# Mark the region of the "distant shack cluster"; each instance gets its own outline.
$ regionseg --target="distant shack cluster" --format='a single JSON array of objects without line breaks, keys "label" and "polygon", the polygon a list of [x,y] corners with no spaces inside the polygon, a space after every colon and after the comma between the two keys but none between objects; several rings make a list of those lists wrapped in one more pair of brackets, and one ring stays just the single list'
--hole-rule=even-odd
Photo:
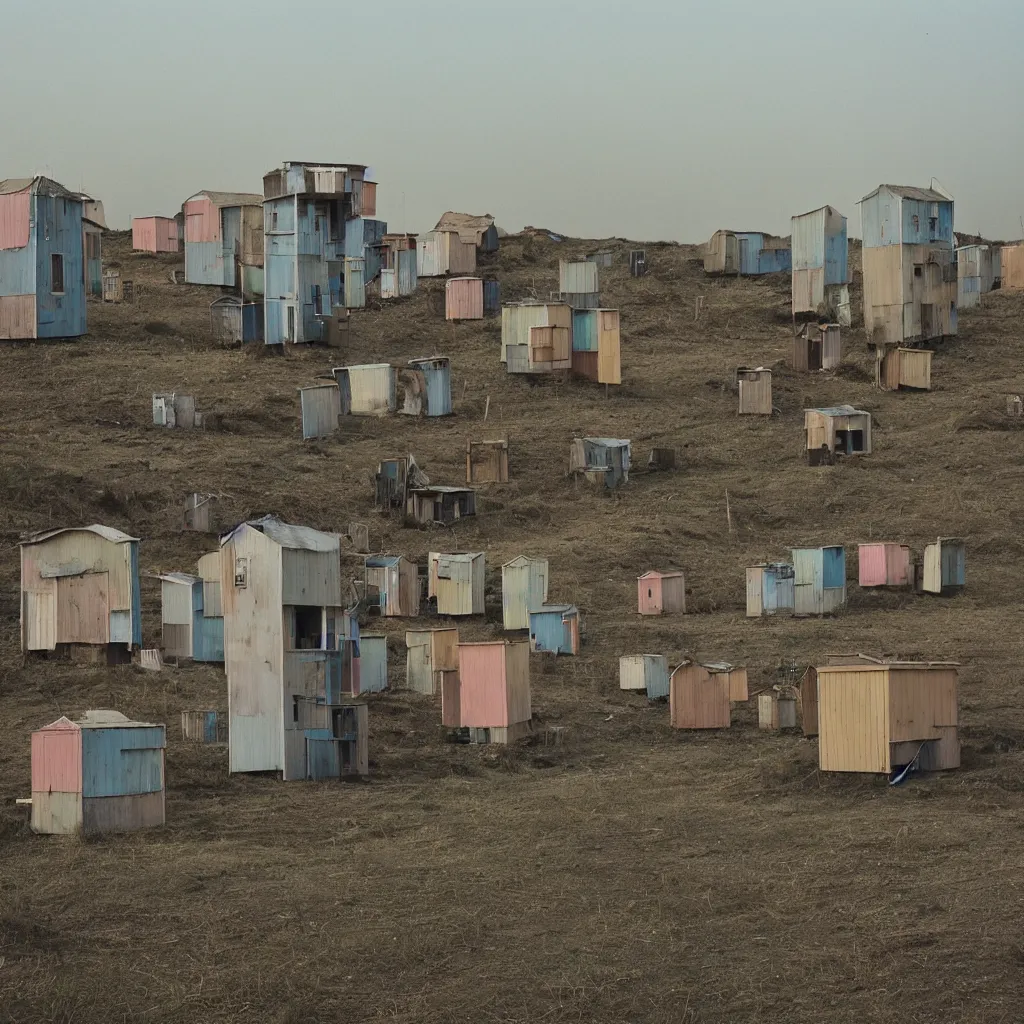
[{"label": "distant shack cluster", "polygon": [[[140,571],[139,539],[103,525],[47,530],[21,543],[21,646],[24,653],[155,668],[182,661],[224,666],[227,711],[199,707],[182,715],[182,737],[197,743],[227,743],[229,773],[276,772],[284,782],[369,775],[369,723],[376,696],[399,685],[438,704],[436,723],[459,742],[508,744],[535,734],[533,668],[543,656],[578,658],[588,642],[587,616],[555,558],[526,552],[500,564],[454,529],[486,512],[489,489],[509,484],[527,454],[517,439],[495,433],[459,443],[455,472],[446,479],[411,453],[383,452],[362,498],[383,517],[444,538],[421,560],[372,545],[368,523],[349,523],[345,535],[259,515],[219,531],[217,494],[191,493],[178,513],[183,530],[219,536],[216,549],[157,573]],[[422,279],[444,278],[444,315],[453,339],[500,315],[500,360],[520,391],[553,377],[585,392],[590,384],[622,386],[622,317],[602,300],[600,280],[615,261],[609,249],[560,260],[557,289],[503,300],[501,282],[485,274],[500,237],[493,217],[446,213],[426,235],[393,234],[378,217],[376,175],[365,165],[286,162],[264,176],[262,194],[199,191],[184,202],[180,216],[136,218],[132,244],[140,253],[184,253],[184,282],[227,290],[210,304],[215,335],[241,343],[342,345],[351,310],[412,295]],[[731,729],[735,708],[755,698],[759,729],[817,736],[821,770],[895,773],[958,767],[957,665],[832,655],[795,682],[751,693],[747,666],[643,653],[619,656],[619,689],[666,702],[673,730]],[[879,390],[929,391],[934,343],[957,333],[957,305],[970,306],[998,284],[1024,288],[1024,261],[1013,248],[954,244],[952,199],[940,190],[883,185],[862,200],[865,326]],[[32,828],[41,832],[129,830],[164,823],[166,726],[131,720],[115,711],[93,709],[76,719],[64,717],[32,733]],[[45,178],[0,181],[0,339],[84,335],[86,294],[107,297],[100,256],[100,205]],[[792,369],[805,374],[835,373],[842,365],[841,333],[852,324],[846,218],[828,206],[793,218],[789,241],[758,232],[716,231],[706,247],[703,270],[713,278],[791,274]],[[416,358],[338,365],[297,389],[302,441],[331,439],[350,417],[409,417],[426,432],[455,416],[452,357],[432,352]],[[749,620],[841,615],[851,598],[845,544],[799,547],[746,568],[744,599],[735,594]],[[857,586],[949,596],[966,586],[965,541],[941,537],[916,552],[892,534],[857,545]],[[793,454],[820,468],[873,453],[873,414],[848,404],[804,407],[804,438],[793,436]],[[571,487],[603,494],[610,504],[636,473],[632,440],[574,429],[562,467]],[[670,558],[622,584],[635,593],[637,622],[688,614],[687,585],[702,582]],[[736,415],[777,417],[771,365],[735,368]],[[194,395],[166,390],[151,394],[153,428],[202,431],[210,421]],[[141,581],[160,584],[160,648],[143,649]],[[493,600],[490,638],[469,641],[464,623],[487,618],[500,570],[500,628]],[[675,469],[675,449],[654,448],[638,473]],[[388,629],[392,619],[417,620],[404,630],[404,675]],[[647,253],[635,249],[628,258],[631,279],[648,274]],[[766,620],[749,629],[785,628]]]}]

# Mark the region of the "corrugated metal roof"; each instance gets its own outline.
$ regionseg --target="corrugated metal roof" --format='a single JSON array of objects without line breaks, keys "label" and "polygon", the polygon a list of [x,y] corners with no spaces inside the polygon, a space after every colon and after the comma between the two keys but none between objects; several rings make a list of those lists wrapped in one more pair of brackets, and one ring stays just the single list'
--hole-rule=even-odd
[{"label": "corrugated metal roof", "polygon": [[931,188],[922,188],[911,186],[906,186],[883,184],[861,199],[861,203],[871,198],[883,189],[887,190],[900,197],[918,201],[937,202],[953,202],[951,198]]},{"label": "corrugated metal roof", "polygon": [[94,533],[109,541],[116,543],[137,542],[138,538],[132,537],[116,529],[98,524],[81,527],[70,527],[58,528],[29,535],[21,543],[22,547],[39,543],[63,533],[80,531]]},{"label": "corrugated metal roof", "polygon": [[494,218],[490,214],[480,215],[472,215],[450,211],[442,216],[435,227],[434,231],[452,231],[457,232],[461,241],[479,244],[482,236],[494,223]]},{"label": "corrugated metal roof", "polygon": [[218,208],[241,206],[262,206],[264,198],[261,194],[226,192],[203,190],[190,197],[186,202],[202,196],[207,197]]},{"label": "corrugated metal roof", "polygon": [[134,721],[119,712],[111,710],[87,710],[80,719],[73,723],[81,728],[117,728],[140,727],[156,727],[155,723]]},{"label": "corrugated metal roof", "polygon": [[564,614],[568,612],[579,612],[575,605],[568,604],[563,605],[544,605],[529,614],[557,613]]},{"label": "corrugated metal roof", "polygon": [[630,440],[601,437],[586,437],[581,440],[591,443],[601,445],[607,447],[615,447],[630,446]]},{"label": "corrugated metal roof", "polygon": [[843,405],[834,407],[818,408],[810,410],[824,415],[833,416],[862,415],[868,415],[867,411],[859,410],[849,405]]},{"label": "corrugated metal roof", "polygon": [[445,486],[432,486],[427,486],[410,489],[410,493],[427,494],[437,494],[454,493],[459,494],[474,493],[476,489],[469,487]]},{"label": "corrugated metal roof", "polygon": [[340,551],[340,539],[337,534],[321,532],[311,528],[287,524],[271,514],[260,518],[242,523],[220,537],[221,546],[228,542],[238,530],[245,526],[258,530],[271,540],[283,547],[292,550],[306,550],[323,553]]},{"label": "corrugated metal roof", "polygon": [[368,568],[390,568],[398,565],[402,556],[378,555],[380,556],[368,556],[365,560],[365,566]]},{"label": "corrugated metal roof", "polygon": [[0,180],[0,194],[9,194],[21,192],[31,188],[34,193],[74,199],[81,201],[80,197],[70,191],[54,180],[41,176],[27,178],[17,178]]},{"label": "corrugated metal roof", "polygon": [[813,215],[818,213],[824,210],[827,213],[841,215],[836,209],[826,204],[825,206],[814,209],[798,215],[794,215],[790,220],[794,220]]}]

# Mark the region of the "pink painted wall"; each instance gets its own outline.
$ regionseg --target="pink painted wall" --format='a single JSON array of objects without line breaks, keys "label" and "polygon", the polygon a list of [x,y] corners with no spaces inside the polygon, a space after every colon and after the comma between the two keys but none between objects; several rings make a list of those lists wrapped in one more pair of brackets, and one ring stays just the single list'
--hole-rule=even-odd
[{"label": "pink painted wall", "polygon": [[81,730],[65,719],[31,734],[31,787],[33,792],[65,792],[82,793],[82,749]]},{"label": "pink painted wall", "polygon": [[0,249],[9,249],[22,248],[28,245],[30,226],[30,193],[26,191],[0,196]]},{"label": "pink painted wall", "polygon": [[892,586],[906,585],[909,581],[910,557],[909,548],[903,545],[879,543],[858,545],[858,580],[861,587]]},{"label": "pink painted wall", "polygon": [[459,645],[460,708],[461,726],[480,728],[504,727],[508,725],[508,703],[505,678],[505,643],[499,642],[488,644]]},{"label": "pink painted wall", "polygon": [[218,241],[220,237],[220,210],[207,198],[191,200],[185,204],[184,210],[185,216],[185,242],[203,242]]},{"label": "pink painted wall", "polygon": [[456,278],[448,281],[446,285],[446,320],[460,320],[483,319],[484,314],[483,303],[483,281],[479,279],[465,278]]},{"label": "pink painted wall", "polygon": [[661,615],[662,607],[662,585],[660,576],[646,576],[638,579],[638,609],[640,614],[653,615]]},{"label": "pink painted wall", "polygon": [[134,250],[157,252],[156,229],[156,218],[135,218],[132,222],[132,245]]}]

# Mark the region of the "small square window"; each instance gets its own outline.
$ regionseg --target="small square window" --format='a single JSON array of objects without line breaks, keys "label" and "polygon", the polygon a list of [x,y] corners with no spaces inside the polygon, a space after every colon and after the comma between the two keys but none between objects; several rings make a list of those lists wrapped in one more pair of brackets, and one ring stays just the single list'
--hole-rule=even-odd
[{"label": "small square window", "polygon": [[929,227],[932,239],[936,236],[938,228],[938,221],[937,217],[933,217],[929,219]]},{"label": "small square window", "polygon": [[249,560],[245,557],[236,557],[235,561],[234,580],[234,586],[238,588],[247,588],[248,566]]},{"label": "small square window", "polygon": [[60,254],[51,254],[51,292],[55,294],[60,294],[64,293],[64,269],[63,256]]},{"label": "small square window", "polygon": [[923,276],[923,265],[914,265],[914,276],[918,278]]}]

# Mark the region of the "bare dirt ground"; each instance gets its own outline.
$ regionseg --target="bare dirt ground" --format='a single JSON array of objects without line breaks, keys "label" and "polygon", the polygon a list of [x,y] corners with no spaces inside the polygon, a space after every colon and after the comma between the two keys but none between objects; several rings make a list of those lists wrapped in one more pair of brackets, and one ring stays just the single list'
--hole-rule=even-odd
[{"label": "bare dirt ground", "polygon": [[[89,305],[90,337],[70,344],[4,346],[0,362],[0,1019],[13,1021],[530,1022],[991,1022],[1021,1020],[1024,719],[1021,634],[1021,431],[1003,415],[1005,394],[1021,391],[1023,296],[996,293],[961,317],[961,336],[936,354],[930,395],[876,392],[861,331],[844,332],[844,369],[835,375],[796,376],[785,365],[789,350],[788,278],[715,282],[703,277],[697,247],[648,245],[651,275],[630,280],[619,240],[615,268],[602,271],[602,300],[623,310],[623,385],[607,399],[599,386],[508,377],[499,361],[499,323],[446,325],[435,282],[410,299],[354,315],[350,352],[292,351],[282,357],[216,346],[207,332],[211,290],[170,284],[172,260],[130,254],[124,236],[108,236],[106,255],[146,289],[137,306]],[[161,674],[23,660],[18,649],[18,537],[32,528],[101,521],[140,536],[142,570],[188,569],[216,540],[179,531],[184,494],[217,491],[226,524],[266,512],[326,530],[365,520],[379,549],[419,556],[437,547],[487,551],[488,619],[460,627],[469,639],[500,634],[500,563],[522,552],[550,558],[553,599],[577,602],[585,616],[582,656],[531,661],[537,725],[568,727],[564,746],[466,747],[446,744],[435,702],[395,690],[371,699],[371,778],[363,784],[282,784],[269,777],[228,777],[226,750],[183,744],[177,722],[181,709],[227,706],[222,673],[193,665]],[[758,733],[751,701],[722,734],[673,733],[665,706],[617,690],[618,655],[651,651],[747,664],[753,692],[837,650],[961,661],[963,769],[889,788],[885,779],[820,775],[813,740]],[[167,828],[82,842],[33,835],[14,799],[29,794],[29,731],[56,718],[101,706],[169,725]],[[743,567],[805,544],[847,543],[851,575],[859,540],[907,541],[917,550],[940,534],[968,538],[968,589],[953,600],[852,591],[849,610],[833,620],[745,621]],[[439,422],[349,420],[332,440],[302,443],[296,388],[338,364],[433,354],[452,357],[456,416]],[[373,513],[369,477],[381,457],[412,452],[435,483],[463,483],[467,439],[510,437],[514,481],[481,492],[478,517],[452,531],[407,529]],[[874,455],[833,468],[808,468],[802,454],[802,408],[845,401],[874,413]],[[557,260],[592,244],[513,236],[483,270],[498,274],[505,299],[557,289]],[[630,437],[638,470],[619,493],[600,494],[565,478],[570,439],[583,434]],[[650,567],[684,567],[692,615],[638,621],[635,577]],[[772,365],[779,416],[766,420],[736,416],[735,367]],[[167,389],[195,393],[211,429],[190,434],[151,427],[150,393]],[[676,446],[681,467],[672,475],[639,472],[651,446]],[[392,685],[403,681],[405,621],[388,623]],[[146,644],[159,642],[159,590],[144,580]]]}]

